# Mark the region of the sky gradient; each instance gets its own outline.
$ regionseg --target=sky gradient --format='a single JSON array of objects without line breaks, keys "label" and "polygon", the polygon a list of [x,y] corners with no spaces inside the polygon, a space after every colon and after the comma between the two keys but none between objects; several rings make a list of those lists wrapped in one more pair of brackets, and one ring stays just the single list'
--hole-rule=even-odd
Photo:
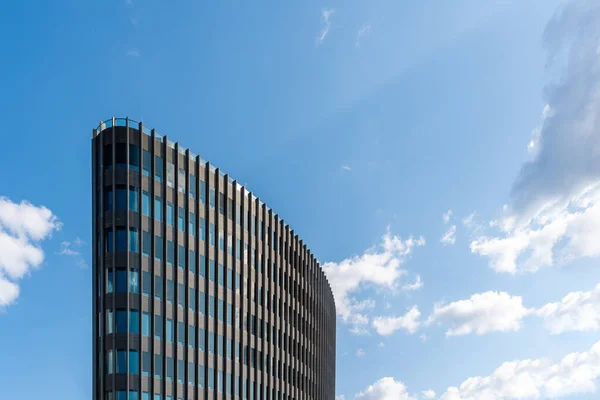
[{"label": "sky gradient", "polygon": [[100,121],[115,116],[140,120],[207,159],[249,188],[285,219],[319,259],[333,285],[338,313],[336,389],[340,399],[475,400],[544,398],[595,399],[600,381],[600,268],[600,156],[600,3],[593,0],[471,0],[411,2],[382,1],[177,2],[129,0],[90,2],[66,1],[3,2],[0,6],[0,115],[2,122],[0,157],[0,398],[81,400],[91,398],[91,133]]}]

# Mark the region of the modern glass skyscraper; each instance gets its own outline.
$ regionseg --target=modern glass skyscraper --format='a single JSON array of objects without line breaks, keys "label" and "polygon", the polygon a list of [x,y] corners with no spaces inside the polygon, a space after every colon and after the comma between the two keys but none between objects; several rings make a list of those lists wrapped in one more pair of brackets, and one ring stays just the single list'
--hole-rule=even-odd
[{"label": "modern glass skyscraper", "polygon": [[332,291],[318,262],[303,242],[276,213],[234,180],[188,150],[132,120],[111,118],[94,129],[92,142],[94,255],[93,400],[302,399],[335,399],[335,362],[336,314]]}]

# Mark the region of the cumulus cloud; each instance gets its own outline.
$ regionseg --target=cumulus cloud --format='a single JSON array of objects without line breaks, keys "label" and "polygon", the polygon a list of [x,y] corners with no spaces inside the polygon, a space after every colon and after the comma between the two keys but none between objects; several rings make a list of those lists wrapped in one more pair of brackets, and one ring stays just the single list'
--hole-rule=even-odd
[{"label": "cumulus cloud", "polygon": [[546,359],[522,360],[505,362],[490,375],[484,377],[480,376],[468,378],[459,387],[449,387],[439,400],[468,400],[495,399],[499,400],[520,399],[543,399],[558,398],[583,394],[596,393],[598,381],[600,374],[600,341],[585,352],[569,354],[556,363]]},{"label": "cumulus cloud", "polygon": [[435,392],[432,390],[428,390],[421,392],[421,397],[424,399],[434,399],[435,397]]},{"label": "cumulus cloud", "polygon": [[415,282],[406,284],[402,286],[402,290],[405,291],[416,291],[421,289],[424,285],[423,281],[421,279],[420,275],[417,275],[416,278]]},{"label": "cumulus cloud", "polygon": [[330,29],[331,24],[330,20],[332,15],[335,11],[334,9],[324,9],[322,12],[321,16],[324,26],[317,38],[317,46],[322,44],[324,41]]},{"label": "cumulus cloud", "polygon": [[446,336],[456,336],[474,333],[481,335],[492,332],[516,331],[520,329],[523,318],[533,311],[523,307],[521,296],[512,296],[504,292],[489,291],[484,293],[474,294],[468,299],[458,301],[447,304],[436,304],[433,311],[426,324],[438,324],[442,323],[450,326],[446,332]]},{"label": "cumulus cloud", "polygon": [[360,400],[418,400],[407,393],[407,389],[403,382],[397,381],[391,377],[384,377],[368,387],[363,391],[359,393],[355,396],[355,399]]},{"label": "cumulus cloud", "polygon": [[361,41],[364,37],[366,37],[370,35],[371,28],[371,24],[365,24],[363,25],[362,25],[357,34],[356,41],[355,43],[356,47],[360,47]]},{"label": "cumulus cloud", "polygon": [[356,356],[359,357],[363,357],[365,355],[365,351],[361,348],[358,348],[356,352]]},{"label": "cumulus cloud", "polygon": [[558,334],[570,331],[596,331],[600,330],[600,283],[593,290],[585,292],[582,291],[569,293],[559,302],[549,303],[542,307],[537,311],[537,315],[543,318],[548,329],[554,334]]},{"label": "cumulus cloud", "polygon": [[600,3],[592,0],[568,1],[546,27],[543,40],[548,50],[548,65],[561,71],[560,79],[544,88],[546,105],[542,114],[543,122],[535,136],[532,147],[536,149],[532,159],[524,164],[512,188],[512,204],[494,224],[501,231],[497,235],[479,237],[470,244],[472,252],[488,257],[493,270],[506,273],[530,272],[579,257],[595,257],[600,255],[600,241],[591,239],[600,235],[600,160],[597,153],[600,146]]},{"label": "cumulus cloud", "polygon": [[396,317],[375,317],[372,324],[378,334],[385,336],[393,334],[396,330],[403,330],[411,334],[416,332],[419,328],[421,324],[420,319],[421,314],[417,306],[413,306],[407,313],[402,316]]},{"label": "cumulus cloud", "polygon": [[440,241],[444,246],[449,245],[454,245],[456,241],[456,225],[453,225],[449,227],[449,228],[444,234],[440,240]]},{"label": "cumulus cloud", "polygon": [[40,247],[40,242],[50,236],[53,231],[61,228],[61,224],[58,219],[50,210],[43,206],[39,207],[33,205],[28,202],[14,203],[7,198],[0,196],[0,308],[6,307],[14,302],[19,295],[20,290],[17,281],[25,276],[34,268],[38,267],[44,261],[44,253]]},{"label": "cumulus cloud", "polygon": [[442,215],[442,217],[444,224],[448,224],[450,220],[453,213],[454,212],[450,209]]},{"label": "cumulus cloud", "polygon": [[359,318],[359,321],[363,321],[365,316],[363,311],[371,308],[374,304],[373,300],[365,302],[357,300],[353,295],[362,288],[371,287],[393,291],[400,289],[400,278],[408,273],[401,266],[411,254],[414,248],[425,245],[425,240],[422,236],[416,239],[411,236],[406,241],[396,235],[392,235],[388,229],[379,246],[369,249],[363,254],[348,258],[340,262],[329,262],[323,264],[323,269],[327,276],[335,297],[337,312],[344,322],[351,323],[355,322],[355,318]]}]

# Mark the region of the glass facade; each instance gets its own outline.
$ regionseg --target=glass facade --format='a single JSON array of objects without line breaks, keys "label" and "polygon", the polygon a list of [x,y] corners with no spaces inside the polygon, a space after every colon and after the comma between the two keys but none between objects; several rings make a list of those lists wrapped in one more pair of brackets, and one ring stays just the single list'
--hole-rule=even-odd
[{"label": "glass facade", "polygon": [[317,261],[295,233],[267,206],[203,160],[137,124],[115,123],[95,135],[93,141],[94,169],[103,168],[105,173],[94,172],[94,230],[97,238],[94,265],[95,320],[94,331],[94,400],[135,399],[187,400],[206,399],[333,399],[335,395],[335,308],[330,288]]}]

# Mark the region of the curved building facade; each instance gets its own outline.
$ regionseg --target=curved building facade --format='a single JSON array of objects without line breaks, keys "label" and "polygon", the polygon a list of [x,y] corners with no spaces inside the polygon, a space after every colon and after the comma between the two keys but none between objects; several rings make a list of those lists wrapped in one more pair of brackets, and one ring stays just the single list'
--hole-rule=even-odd
[{"label": "curved building facade", "polygon": [[132,120],[111,118],[93,130],[92,148],[94,257],[93,400],[312,399],[334,399],[336,318],[334,300],[330,286],[318,262],[304,243],[275,212],[237,182],[190,151]]}]

